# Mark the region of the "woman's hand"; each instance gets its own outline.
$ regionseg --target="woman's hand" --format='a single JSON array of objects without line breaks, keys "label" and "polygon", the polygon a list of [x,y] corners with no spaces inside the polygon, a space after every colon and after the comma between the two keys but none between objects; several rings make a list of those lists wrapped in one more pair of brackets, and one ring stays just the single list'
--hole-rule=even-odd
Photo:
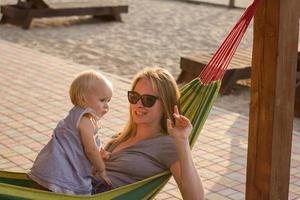
[{"label": "woman's hand", "polygon": [[173,115],[175,122],[174,126],[169,118],[168,120],[167,118],[167,125],[168,133],[174,138],[175,142],[187,141],[192,129],[192,125],[189,120],[189,119],[182,115],[180,115],[178,110],[177,106],[174,106],[174,111]]},{"label": "woman's hand", "polygon": [[195,167],[192,157],[188,139],[190,134],[192,130],[192,126],[189,119],[179,114],[177,106],[175,106],[173,115],[175,123],[174,126],[169,118],[167,122],[167,126],[169,134],[173,137],[177,152],[178,157],[178,161],[173,164],[170,169],[178,185],[182,195],[183,199],[191,199],[204,200],[204,192],[201,180]]}]

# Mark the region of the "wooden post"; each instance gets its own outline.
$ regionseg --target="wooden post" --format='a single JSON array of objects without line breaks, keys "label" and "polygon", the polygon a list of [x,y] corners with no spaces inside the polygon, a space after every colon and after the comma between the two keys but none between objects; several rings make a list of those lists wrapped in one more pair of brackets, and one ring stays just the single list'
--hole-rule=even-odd
[{"label": "wooden post", "polygon": [[230,8],[234,8],[235,6],[235,0],[229,0],[229,6]]},{"label": "wooden post", "polygon": [[298,25],[299,0],[262,0],[255,17],[254,24],[254,40],[251,75],[251,94],[249,127],[248,148],[247,168],[246,191],[246,200],[252,200],[256,199],[263,200],[267,199],[271,200],[275,199],[288,200],[290,167],[294,104],[296,68],[299,24]]}]

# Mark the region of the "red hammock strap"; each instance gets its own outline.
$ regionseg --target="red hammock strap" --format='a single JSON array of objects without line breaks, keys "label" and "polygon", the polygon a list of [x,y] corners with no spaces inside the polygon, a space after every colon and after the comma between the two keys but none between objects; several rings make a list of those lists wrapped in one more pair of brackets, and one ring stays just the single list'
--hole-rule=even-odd
[{"label": "red hammock strap", "polygon": [[199,76],[200,79],[203,84],[208,84],[214,81],[222,79],[231,60],[243,37],[253,17],[258,4],[262,0],[254,0],[252,4],[248,7],[238,21],[229,34],[225,39],[222,44],[216,52],[209,62],[202,71]]}]

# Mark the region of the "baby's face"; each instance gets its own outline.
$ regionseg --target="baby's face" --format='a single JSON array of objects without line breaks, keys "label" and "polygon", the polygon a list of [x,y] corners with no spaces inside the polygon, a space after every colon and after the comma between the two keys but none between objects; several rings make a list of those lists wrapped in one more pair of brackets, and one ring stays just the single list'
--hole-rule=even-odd
[{"label": "baby's face", "polygon": [[86,96],[86,105],[96,111],[97,116],[100,118],[106,114],[109,110],[109,105],[112,95],[112,88],[106,84],[102,82],[97,82],[92,89]]}]

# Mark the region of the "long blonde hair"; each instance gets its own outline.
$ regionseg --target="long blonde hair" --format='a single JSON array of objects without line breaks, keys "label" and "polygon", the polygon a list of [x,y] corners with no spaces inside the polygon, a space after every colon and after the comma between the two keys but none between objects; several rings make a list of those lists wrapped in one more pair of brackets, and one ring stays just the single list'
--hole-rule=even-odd
[{"label": "long blonde hair", "polygon": [[[168,71],[162,68],[157,67],[155,68],[146,68],[135,76],[134,80],[132,84],[131,90],[134,90],[135,86],[137,85],[138,81],[144,78],[148,78],[151,82],[153,88],[158,91],[158,93],[162,102],[163,108],[163,115],[161,121],[161,127],[163,133],[167,134],[166,121],[169,117],[173,122],[173,109],[176,104],[179,108],[178,102],[179,96],[180,98],[180,93],[178,87],[174,78]],[[119,133],[117,137],[108,143],[107,147],[113,146],[114,147],[127,140],[130,138],[135,136],[136,132],[136,125],[133,121],[132,114],[129,106],[129,118],[127,123],[123,130]]]}]

